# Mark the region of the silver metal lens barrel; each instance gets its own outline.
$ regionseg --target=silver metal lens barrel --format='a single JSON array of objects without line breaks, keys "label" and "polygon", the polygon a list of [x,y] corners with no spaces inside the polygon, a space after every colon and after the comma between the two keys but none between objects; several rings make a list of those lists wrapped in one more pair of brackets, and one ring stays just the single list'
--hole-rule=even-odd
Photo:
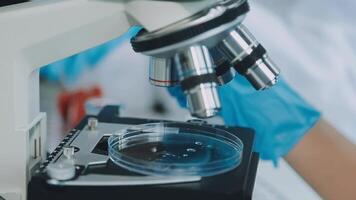
[{"label": "silver metal lens barrel", "polygon": [[201,118],[206,118],[214,116],[219,111],[221,106],[217,91],[216,77],[212,60],[210,54],[206,46],[195,45],[197,46],[192,46],[176,54],[174,58],[177,69],[181,83],[182,88],[187,96],[188,104],[190,111],[192,115]]},{"label": "silver metal lens barrel", "polygon": [[179,84],[179,79],[173,59],[169,58],[162,58],[150,57],[149,76],[150,83],[153,85],[161,87],[169,87],[174,86]]},{"label": "silver metal lens barrel", "polygon": [[221,106],[217,90],[217,84],[215,83],[205,83],[197,86],[191,90],[189,90],[187,96],[187,100],[190,111],[193,116],[200,118],[208,118],[216,115],[220,109]]},{"label": "silver metal lens barrel", "polygon": [[253,49],[258,45],[257,41],[247,29],[243,28],[245,26],[239,26],[238,28],[230,32],[227,37],[220,42],[216,47],[216,49],[222,53],[231,63],[234,63],[242,59],[252,53]]},{"label": "silver metal lens barrel", "polygon": [[272,86],[278,81],[278,77],[280,73],[280,70],[270,57],[266,54],[265,55],[263,59],[264,63],[268,68],[274,75],[275,77],[275,81],[273,82],[272,80],[272,85],[269,86]]},{"label": "silver metal lens barrel", "polygon": [[271,66],[271,62],[268,57],[268,62],[265,61],[267,60],[262,59],[258,60],[254,66],[248,69],[247,70],[244,76],[246,77],[249,82],[253,85],[253,87],[257,89],[257,90],[262,89],[266,89],[273,86],[277,81],[277,78],[279,74],[279,71],[274,70],[275,68],[276,67],[272,64]]},{"label": "silver metal lens barrel", "polygon": [[183,50],[175,55],[174,60],[175,58],[175,63],[177,67],[178,74],[181,81],[189,77],[193,76],[197,76],[205,74],[209,74],[214,73],[214,67],[210,54],[206,46],[195,45]]},{"label": "silver metal lens barrel", "polygon": [[217,49],[213,48],[209,50],[215,66],[215,73],[217,77],[218,83],[221,86],[226,84],[233,80],[236,74],[232,69],[231,63],[217,50]]},{"label": "silver metal lens barrel", "polygon": [[262,90],[270,87],[274,85],[278,79],[279,71],[278,67],[274,64],[268,56],[265,50],[248,30],[245,26],[241,24],[235,30],[231,31],[227,37],[223,41],[219,43],[216,47],[231,63],[238,72],[242,75],[246,77],[256,90]]},{"label": "silver metal lens barrel", "polygon": [[237,73],[230,68],[227,72],[219,76],[217,76],[217,78],[219,86],[223,86],[223,85],[227,84],[233,80],[236,74]]}]

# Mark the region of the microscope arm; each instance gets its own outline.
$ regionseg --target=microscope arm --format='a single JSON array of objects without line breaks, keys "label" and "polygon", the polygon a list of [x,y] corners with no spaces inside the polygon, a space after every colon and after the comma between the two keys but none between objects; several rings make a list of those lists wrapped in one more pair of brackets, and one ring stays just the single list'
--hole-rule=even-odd
[{"label": "microscope arm", "polygon": [[0,116],[1,125],[0,140],[0,195],[7,200],[26,199],[26,193],[27,183],[31,175],[31,168],[45,156],[46,118],[39,110],[39,77],[37,68],[95,46],[118,37],[128,29],[129,25],[124,9],[124,5],[120,3],[115,3],[88,1],[39,1],[0,8],[0,88],[1,93]]},{"label": "microscope arm", "polygon": [[1,103],[0,108],[0,121],[1,127],[0,138],[0,196],[9,200],[25,200],[28,180],[31,176],[31,168],[41,161],[45,155],[46,117],[39,110],[39,79],[38,68],[53,62],[67,57],[98,45],[118,37],[126,31],[132,25],[140,24],[150,30],[155,29],[181,19],[194,13],[205,5],[208,0],[183,3],[162,1],[118,1],[60,0],[32,2],[0,8],[0,92]]}]

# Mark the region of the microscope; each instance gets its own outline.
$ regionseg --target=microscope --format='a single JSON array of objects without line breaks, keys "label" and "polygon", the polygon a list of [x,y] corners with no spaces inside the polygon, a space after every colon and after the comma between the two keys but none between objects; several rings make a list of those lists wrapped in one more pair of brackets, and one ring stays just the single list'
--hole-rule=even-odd
[{"label": "microscope", "polygon": [[[120,197],[139,199],[143,197],[161,199],[168,198],[251,199],[258,160],[258,154],[252,151],[253,133],[252,129],[199,124],[226,130],[238,135],[244,144],[243,160],[240,166],[228,173],[214,177],[203,178],[198,177],[163,178],[138,175],[108,164],[105,136],[108,132],[130,125],[157,122],[157,120],[120,118],[114,108],[105,108],[98,116],[85,118],[82,123],[72,130],[56,149],[48,156],[45,148],[47,131],[46,126],[46,114],[39,111],[39,68],[48,64],[91,48],[116,38],[126,32],[130,26],[138,25],[144,28],[130,41],[134,50],[150,57],[149,81],[154,85],[164,87],[180,85],[187,97],[188,107],[193,117],[208,118],[216,115],[221,107],[217,87],[226,84],[237,75],[245,76],[256,90],[261,90],[271,87],[276,83],[279,71],[264,49],[242,23],[249,10],[248,0],[187,0],[183,1],[153,0],[50,0],[24,3],[0,8],[0,69],[1,113],[0,118],[2,127],[0,145],[0,199],[11,200],[40,199],[96,199],[102,197]],[[72,155],[77,155],[75,169],[69,173],[51,173],[52,177],[47,173],[48,165]],[[104,164],[102,168],[88,172],[90,163]],[[60,179],[66,176],[70,177],[65,180]]]}]

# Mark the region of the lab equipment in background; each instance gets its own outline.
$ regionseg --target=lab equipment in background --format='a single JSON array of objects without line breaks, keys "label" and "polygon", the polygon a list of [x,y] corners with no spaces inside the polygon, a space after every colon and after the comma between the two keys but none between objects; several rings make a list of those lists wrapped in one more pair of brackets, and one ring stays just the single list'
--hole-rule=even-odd
[{"label": "lab equipment in background", "polygon": [[118,107],[118,112],[120,115],[120,110],[123,109],[122,105],[118,102],[112,99],[104,98],[100,98],[92,98],[88,99],[85,103],[85,111],[86,115],[98,115],[102,109],[106,106],[114,106]]},{"label": "lab equipment in background", "polygon": [[98,86],[94,86],[89,88],[72,91],[64,91],[60,92],[57,98],[57,108],[64,123],[63,131],[66,132],[76,126],[83,118],[86,114],[86,105],[89,100],[93,98],[97,98],[102,97],[103,93],[101,88]]},{"label": "lab equipment in background", "polygon": [[[201,121],[187,122],[173,122],[132,118],[123,118],[118,115],[118,106],[107,106],[96,116],[88,116],[74,129],[70,133],[50,155],[35,173],[29,184],[29,200],[48,199],[58,200],[63,199],[70,200],[83,199],[92,200],[104,197],[115,197],[128,198],[133,200],[146,199],[153,199],[160,200],[171,199],[175,200],[182,199],[196,199],[200,198],[208,200],[225,199],[236,199],[247,200],[251,199],[258,161],[258,155],[251,150],[254,136],[252,129],[212,125]],[[218,140],[209,139],[204,142],[213,143],[228,139],[231,143],[221,144],[233,147],[228,153],[237,153],[229,160],[217,159],[210,163],[205,161],[208,157],[215,159],[217,155],[200,153],[182,161],[176,160],[172,163],[168,162],[155,160],[140,166],[144,173],[139,173],[128,170],[115,164],[112,160],[118,161],[113,155],[108,145],[120,143],[121,147],[129,148],[137,144],[137,134],[145,134],[143,143],[147,142],[148,137],[157,141],[164,141],[166,136],[154,138],[155,133],[167,133],[170,137],[178,133],[197,134],[201,136],[214,137]],[[132,164],[140,160],[130,157],[138,152],[125,152],[126,158],[120,157],[127,167],[133,169]],[[155,166],[161,162],[168,168],[160,168],[160,176],[150,176],[149,169],[158,170]],[[158,124],[165,123],[164,127],[158,125],[159,132],[152,133],[152,124]],[[131,135],[124,135],[120,138],[119,130]],[[96,121],[93,128],[90,121]],[[179,142],[189,142],[183,138]],[[112,140],[108,139],[116,133]],[[156,152],[161,151],[158,146]],[[194,154],[194,152],[185,152],[189,154]],[[187,172],[194,172],[191,174],[184,174]],[[213,133],[225,133],[222,135]],[[180,175],[178,168],[182,170]],[[182,169],[187,166],[189,169]],[[231,166],[226,168],[226,164]]]}]

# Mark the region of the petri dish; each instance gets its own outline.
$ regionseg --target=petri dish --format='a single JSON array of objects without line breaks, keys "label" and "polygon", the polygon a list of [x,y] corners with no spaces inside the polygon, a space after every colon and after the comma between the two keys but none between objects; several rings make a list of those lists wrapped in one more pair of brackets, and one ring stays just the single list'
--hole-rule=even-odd
[{"label": "petri dish", "polygon": [[243,147],[242,141],[236,136],[224,130],[202,125],[187,123],[153,123],[134,126],[117,132],[108,139],[109,155],[110,159],[117,165],[130,171],[146,175],[163,176],[197,176],[204,177],[218,175],[229,171],[240,165],[242,157]]}]

